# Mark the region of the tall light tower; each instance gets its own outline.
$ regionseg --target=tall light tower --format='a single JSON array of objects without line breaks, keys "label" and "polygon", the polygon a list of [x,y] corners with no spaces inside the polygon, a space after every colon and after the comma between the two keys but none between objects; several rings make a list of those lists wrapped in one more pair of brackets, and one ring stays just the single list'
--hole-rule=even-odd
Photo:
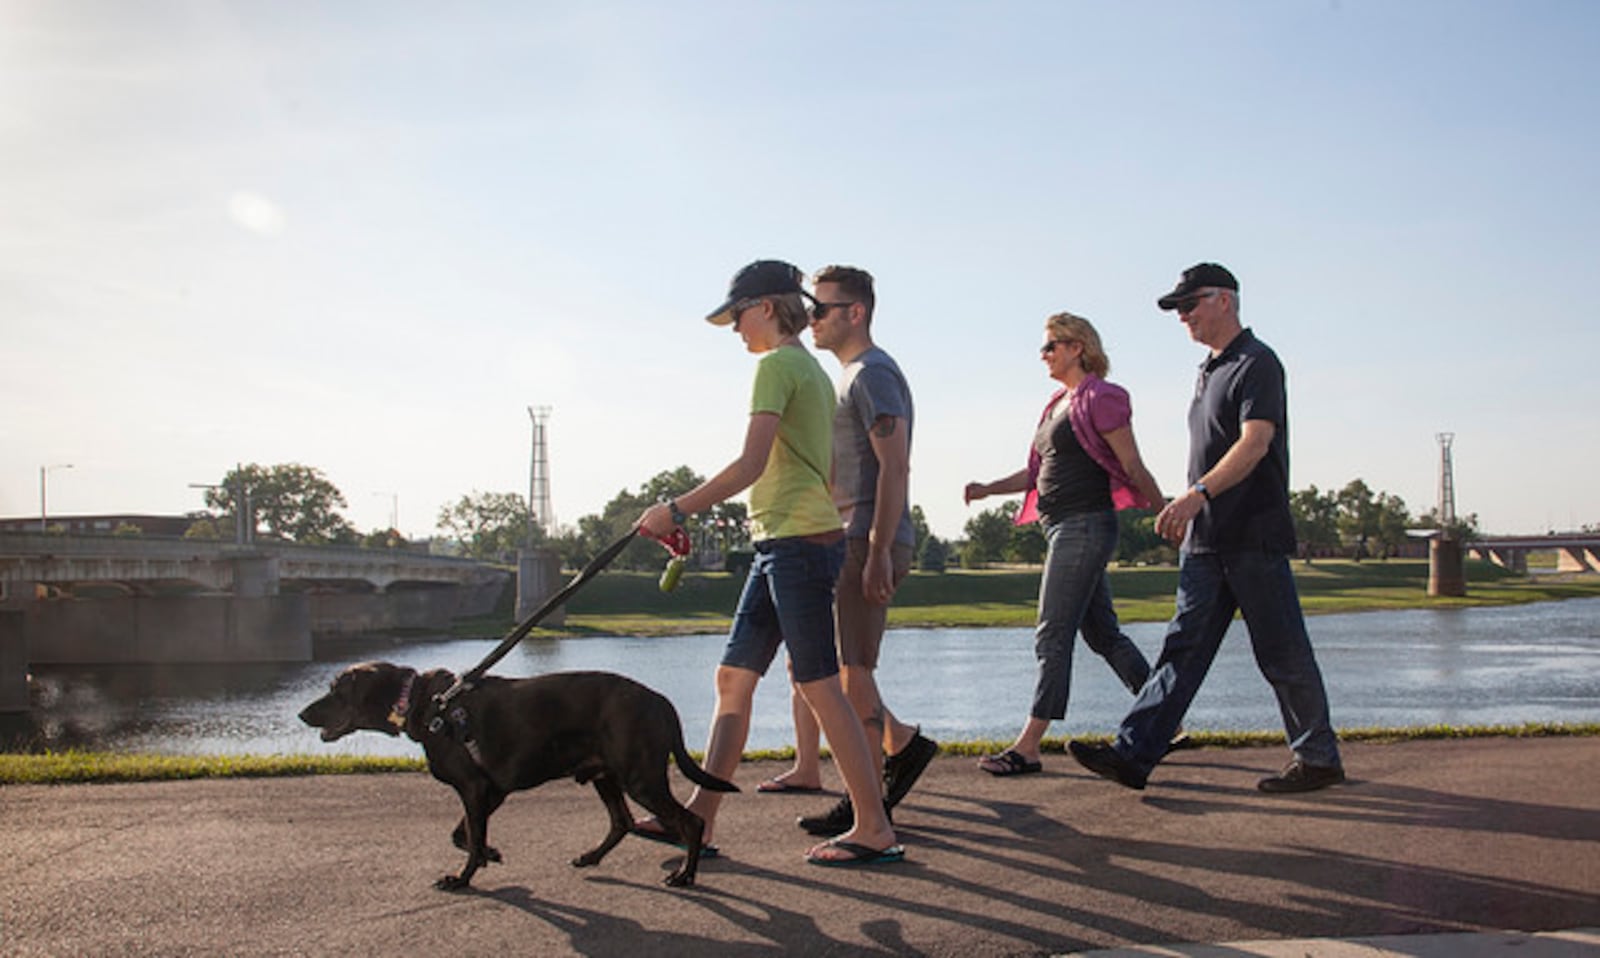
[{"label": "tall light tower", "polygon": [[1441,452],[1439,486],[1438,520],[1439,526],[1438,534],[1430,540],[1428,595],[1433,596],[1464,596],[1466,592],[1463,545],[1455,532],[1456,518],[1451,450],[1454,433],[1437,433]]},{"label": "tall light tower", "polygon": [[1441,456],[1439,486],[1438,518],[1441,529],[1447,536],[1456,524],[1456,515],[1451,450],[1454,434],[1447,432],[1440,432],[1436,437],[1440,445]]},{"label": "tall light tower", "polygon": [[547,421],[552,408],[545,406],[528,406],[528,411],[532,426],[532,447],[530,473],[528,545],[533,545],[535,527],[547,533],[552,532],[554,520],[550,494],[547,437]]}]

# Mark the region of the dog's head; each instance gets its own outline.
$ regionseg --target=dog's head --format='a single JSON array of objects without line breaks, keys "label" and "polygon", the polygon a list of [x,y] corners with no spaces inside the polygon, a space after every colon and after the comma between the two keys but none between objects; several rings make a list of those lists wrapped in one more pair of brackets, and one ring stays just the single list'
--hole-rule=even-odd
[{"label": "dog's head", "polygon": [[404,728],[406,713],[416,693],[421,691],[415,670],[385,662],[368,662],[349,666],[335,677],[328,693],[312,702],[299,713],[299,718],[308,725],[322,729],[322,741],[331,742],[357,730],[370,730],[397,736]]}]

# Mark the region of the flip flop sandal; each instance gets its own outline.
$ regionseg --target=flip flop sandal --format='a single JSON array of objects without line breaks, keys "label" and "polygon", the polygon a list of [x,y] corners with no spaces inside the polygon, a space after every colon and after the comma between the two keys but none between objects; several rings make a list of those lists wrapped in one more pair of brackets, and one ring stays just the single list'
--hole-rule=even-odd
[{"label": "flip flop sandal", "polygon": [[1038,761],[1029,761],[1012,749],[1008,749],[995,756],[985,756],[979,763],[979,768],[996,777],[1005,777],[1042,772],[1042,763]]},{"label": "flip flop sandal", "polygon": [[[636,824],[630,829],[630,833],[638,837],[657,843],[671,846],[682,851],[687,851],[686,847],[663,832],[650,829],[643,829]],[[720,849],[716,845],[707,843],[701,846],[701,859],[720,858]]]},{"label": "flip flop sandal", "polygon": [[774,778],[761,782],[756,788],[757,793],[772,794],[790,793],[795,794],[813,794],[823,792],[822,786],[811,787],[795,785],[783,780]]},{"label": "flip flop sandal", "polygon": [[846,858],[828,858],[808,853],[805,860],[811,864],[826,867],[849,867],[897,863],[904,860],[905,854],[903,846],[892,845],[882,849],[874,849],[858,843],[834,839],[824,843],[823,847],[836,848],[849,854]]}]

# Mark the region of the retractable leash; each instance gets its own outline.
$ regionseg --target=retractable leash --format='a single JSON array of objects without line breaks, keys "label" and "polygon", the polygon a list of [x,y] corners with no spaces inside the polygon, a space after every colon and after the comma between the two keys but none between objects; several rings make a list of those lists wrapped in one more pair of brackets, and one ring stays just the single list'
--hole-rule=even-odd
[{"label": "retractable leash", "polygon": [[675,590],[685,567],[687,558],[692,548],[692,544],[685,529],[680,526],[674,526],[672,532],[664,537],[659,537],[644,529],[639,529],[646,537],[658,542],[669,552],[670,557],[658,582],[660,591],[669,593]]}]

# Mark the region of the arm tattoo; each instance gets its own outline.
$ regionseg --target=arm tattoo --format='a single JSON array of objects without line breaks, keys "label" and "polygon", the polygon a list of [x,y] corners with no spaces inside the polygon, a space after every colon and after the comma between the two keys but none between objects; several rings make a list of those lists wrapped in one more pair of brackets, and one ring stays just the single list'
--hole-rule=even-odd
[{"label": "arm tattoo", "polygon": [[892,416],[881,416],[873,422],[872,430],[873,434],[882,439],[890,437],[894,435],[897,427],[898,419]]}]

